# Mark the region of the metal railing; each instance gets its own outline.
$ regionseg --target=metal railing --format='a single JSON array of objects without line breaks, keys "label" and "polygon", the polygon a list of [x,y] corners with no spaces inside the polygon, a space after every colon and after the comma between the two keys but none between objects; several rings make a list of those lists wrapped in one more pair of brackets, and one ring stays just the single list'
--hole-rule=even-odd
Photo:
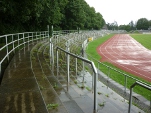
[{"label": "metal railing", "polygon": [[128,80],[127,79],[129,78],[135,81],[141,82],[142,83],[146,85],[150,85],[140,80],[138,80],[138,79],[131,76],[120,71],[115,68],[109,66],[99,61],[92,57],[88,54],[87,55],[92,61],[96,62],[98,67],[96,68],[101,69],[101,65],[104,65],[102,66],[106,67],[106,72],[108,72],[107,75],[109,79],[111,75],[110,76],[111,73],[110,72],[111,70],[120,74],[123,76],[124,76],[124,92],[126,92],[127,88],[127,84]]},{"label": "metal railing", "polygon": [[20,33],[12,34],[4,35],[0,36],[0,55],[1,53],[0,60],[0,82],[2,78],[2,71],[5,69],[2,69],[2,64],[3,64],[6,59],[8,63],[11,59],[10,56],[13,52],[14,55],[16,51],[26,46],[27,45],[29,46],[30,43],[33,42],[40,40],[44,40],[44,39],[49,37],[49,29],[48,31],[32,32],[28,32]]},{"label": "metal railing", "polygon": [[[90,64],[93,70],[94,76],[94,80],[93,78],[94,82],[93,80],[94,86],[93,90],[94,88],[94,106],[93,110],[94,108],[94,113],[98,112],[97,111],[97,85],[98,75],[97,70],[93,62],[89,60],[82,57],[76,55],[64,50],[64,49],[57,47],[56,50],[56,54],[57,52],[56,56],[57,62],[56,60],[57,64],[57,76],[58,78],[59,68],[59,56],[58,52],[59,50],[67,54],[67,62],[66,60],[67,66],[67,88],[68,88],[70,80],[69,69],[70,71],[69,67],[70,69],[70,61],[69,56],[71,56],[75,58],[76,59],[78,59],[87,63]],[[76,67],[75,68],[77,69],[77,64],[75,65]]]},{"label": "metal railing", "polygon": [[[116,68],[111,67],[99,61],[87,54],[87,55],[91,61],[93,61],[97,67],[97,69],[102,71],[102,72],[108,76],[105,77],[107,77],[105,81],[105,79],[101,79],[102,83],[103,81],[104,83],[111,88],[114,88],[112,89],[116,90],[116,92],[123,96],[126,100],[127,99],[129,98],[129,94],[127,92],[128,87],[130,87],[130,85],[137,81],[138,82],[143,84],[147,86],[151,86],[151,85],[136,78],[134,78],[134,77],[127,74],[121,71],[116,69]],[[115,76],[113,75],[120,77],[121,77],[120,80],[120,81],[124,81],[122,84],[122,82],[120,83],[123,87],[124,85],[123,89],[116,86],[110,82],[108,81],[111,81],[112,76]],[[151,104],[149,105],[145,105],[141,100],[137,100],[137,97],[135,103],[136,104],[141,108],[144,110],[150,111],[151,110],[147,108],[150,106],[151,108]],[[99,75],[100,75],[99,71],[98,74]],[[109,86],[109,82],[111,85]],[[149,90],[148,93],[150,93]],[[148,101],[150,101],[149,99]]]},{"label": "metal railing", "polygon": [[[133,88],[137,85],[141,86],[142,87],[151,91],[151,86],[146,85],[140,82],[136,81],[132,86],[131,84],[130,91],[129,104],[128,113],[132,112],[131,111],[132,102],[132,98]],[[151,109],[151,108],[150,107],[150,109]]]}]

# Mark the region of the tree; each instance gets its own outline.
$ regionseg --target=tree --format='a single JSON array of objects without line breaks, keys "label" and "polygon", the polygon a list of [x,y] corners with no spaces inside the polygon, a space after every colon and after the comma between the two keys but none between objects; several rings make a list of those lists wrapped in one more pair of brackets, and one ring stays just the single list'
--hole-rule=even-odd
[{"label": "tree", "polygon": [[138,30],[144,29],[142,30],[148,30],[149,26],[149,21],[145,18],[141,18],[137,21],[137,25],[136,26]]},{"label": "tree", "polygon": [[21,0],[23,1],[17,0],[0,0],[0,16],[1,14],[0,23],[0,35],[5,34],[13,33],[15,32],[19,32],[34,31],[47,29],[46,28],[47,25],[53,25],[55,29],[55,30],[66,29],[78,29],[76,28],[85,29],[99,29],[103,26],[105,21],[100,13],[96,13],[95,9],[94,8],[89,6],[85,1],[86,0]]},{"label": "tree", "polygon": [[132,20],[129,24],[131,30],[135,30],[135,25],[133,21]]}]

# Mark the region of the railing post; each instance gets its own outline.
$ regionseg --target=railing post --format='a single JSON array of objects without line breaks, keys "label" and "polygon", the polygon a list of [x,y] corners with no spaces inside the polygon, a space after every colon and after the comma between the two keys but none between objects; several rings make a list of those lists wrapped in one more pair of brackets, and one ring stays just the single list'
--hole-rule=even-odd
[{"label": "railing post", "polygon": [[59,60],[58,49],[57,49],[56,53],[57,57],[56,55],[57,65],[57,77],[58,79],[59,69]]},{"label": "railing post", "polygon": [[28,48],[29,46],[29,37],[30,37],[28,33]]},{"label": "railing post", "polygon": [[[68,91],[70,79],[70,74],[69,76],[70,72],[69,71],[71,70],[69,69],[70,67],[69,68],[70,63],[70,62],[69,58],[70,60],[69,55],[68,53],[65,55],[67,55],[67,91]],[[69,46],[69,42],[67,40],[66,45],[67,52],[68,52],[70,51]]]},{"label": "railing post", "polygon": [[110,71],[110,67],[108,65],[108,80],[109,82]]},{"label": "railing post", "polygon": [[9,62],[9,58],[8,49],[8,43],[7,36],[5,36],[6,42],[7,47],[6,45],[7,53],[7,59]]},{"label": "railing post", "polygon": [[51,58],[51,53],[52,49],[51,46],[52,42],[50,37],[49,42],[49,55]]},{"label": "railing post", "polygon": [[14,44],[14,38],[12,33],[12,37],[13,45],[13,51],[15,55]]},{"label": "railing post", "polygon": [[125,93],[126,95],[127,83],[127,75],[123,74],[125,75]]},{"label": "railing post", "polygon": [[69,73],[69,61],[70,63],[69,58],[69,54],[67,54],[67,92],[68,90],[70,80]]},{"label": "railing post", "polygon": [[36,34],[36,40],[38,43],[37,35],[37,31]]},{"label": "railing post", "polygon": [[33,33],[31,33],[32,37],[32,45],[33,43]]},{"label": "railing post", "polygon": [[52,64],[54,64],[54,56],[53,47],[53,43],[51,43],[51,52],[52,60]]},{"label": "railing post", "polygon": [[75,60],[75,65],[76,69],[75,67],[76,74],[76,78],[77,76],[77,57]]},{"label": "railing post", "polygon": [[92,93],[94,89],[94,79],[95,73],[93,71],[92,80]]},{"label": "railing post", "polygon": [[24,48],[25,46],[25,33],[23,33],[23,38]]},{"label": "railing post", "polygon": [[132,100],[132,96],[133,88],[130,88],[130,95],[129,102],[129,106],[128,113],[132,112],[131,111]]},{"label": "railing post", "polygon": [[53,24],[51,27],[51,35],[53,38]]},{"label": "railing post", "polygon": [[2,75],[2,70],[1,61],[0,63],[0,81],[1,83]]},{"label": "railing post", "polygon": [[98,77],[98,73],[93,74],[95,75],[94,78],[94,113],[97,113],[97,83]]},{"label": "railing post", "polygon": [[151,96],[150,98],[150,111],[151,109]]},{"label": "railing post", "polygon": [[19,33],[18,36],[18,50],[19,48],[19,43],[20,45],[19,40]]},{"label": "railing post", "polygon": [[[81,52],[83,58],[84,56],[84,44],[82,44],[82,49]],[[83,72],[84,74],[85,68],[84,61],[82,61],[83,68]],[[84,84],[84,79],[85,75],[83,74],[83,82]]]}]

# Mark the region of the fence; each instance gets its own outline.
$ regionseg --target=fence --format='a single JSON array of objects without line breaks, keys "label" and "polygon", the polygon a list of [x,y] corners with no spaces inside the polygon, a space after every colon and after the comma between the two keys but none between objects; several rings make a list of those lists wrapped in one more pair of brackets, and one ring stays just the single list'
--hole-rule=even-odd
[{"label": "fence", "polygon": [[[131,111],[132,99],[133,88],[137,85],[141,86],[142,87],[151,91],[151,85],[150,87],[144,84],[137,81],[135,83],[131,85],[130,90],[129,104],[129,106],[128,113],[132,112]],[[150,107],[150,109],[151,109],[151,108]]]},{"label": "fence", "polygon": [[[72,65],[75,73],[74,74],[76,77],[79,70],[80,71],[84,71],[87,66],[90,68],[92,68],[92,90],[94,90],[94,112],[97,112],[97,90],[96,88],[97,84],[97,78],[98,74],[93,62],[88,60],[89,59],[84,58],[84,54],[82,54],[82,52],[85,48],[86,43],[88,42],[88,38],[91,37],[94,39],[107,34],[113,33],[113,31],[108,31],[104,30],[100,31],[68,31],[64,30],[66,31],[53,31],[52,39],[51,37],[50,42],[50,51],[51,63],[49,64],[53,64],[56,65],[56,70],[54,70],[55,75],[59,78],[59,73],[63,75],[67,75],[67,87],[69,84],[70,78],[71,78],[73,73],[71,73],[72,69]],[[82,62],[81,65],[80,65],[77,63],[81,61]],[[84,76],[83,74],[83,80],[81,81],[84,81]],[[80,67],[80,69],[77,68]],[[80,61],[77,60],[79,59]],[[54,69],[53,67],[52,70]],[[67,89],[68,91],[68,86]],[[55,58],[56,56],[56,60]],[[114,32],[115,34],[115,31]]]},{"label": "fence", "polygon": [[[127,74],[118,70],[115,68],[109,66],[95,59],[89,55],[87,53],[87,55],[91,61],[93,61],[97,67],[98,70],[102,70],[100,71],[107,75],[106,77],[108,78],[104,79],[101,76],[101,79],[100,80],[106,84],[106,85],[113,89],[117,91],[116,92],[123,96],[124,98],[128,99],[130,95],[128,91],[128,88],[130,88],[132,84],[136,82],[136,81],[140,83],[149,87],[151,87],[151,85],[147,84],[147,83],[142,81]],[[144,100],[143,101],[139,100],[138,99],[134,97],[134,101],[133,102],[139,106],[141,108],[146,111],[150,112],[151,108],[151,97],[149,97],[148,96],[148,100],[150,100],[150,104],[146,104],[143,102]],[[117,82],[123,86],[124,86],[123,89],[121,89],[122,87],[119,88],[117,83],[115,86],[115,83],[111,83],[114,79],[112,81],[113,76],[119,79],[120,80],[115,82]],[[147,90],[145,89],[147,88],[145,88],[141,90],[141,92],[145,92],[149,94],[147,95],[151,96],[151,95],[150,95],[151,91]],[[101,75],[102,76],[99,72],[98,75]],[[111,85],[109,86],[109,82]]]},{"label": "fence", "polygon": [[9,63],[12,57],[15,53],[18,50],[26,46],[27,45],[29,46],[30,43],[32,42],[32,43],[36,41],[43,40],[44,40],[44,39],[49,37],[49,29],[48,31],[32,32],[27,32],[21,33],[11,34],[0,36],[0,43],[1,41],[0,48],[0,55],[1,53],[0,60],[0,83],[1,81],[3,76],[2,76],[7,64]]}]

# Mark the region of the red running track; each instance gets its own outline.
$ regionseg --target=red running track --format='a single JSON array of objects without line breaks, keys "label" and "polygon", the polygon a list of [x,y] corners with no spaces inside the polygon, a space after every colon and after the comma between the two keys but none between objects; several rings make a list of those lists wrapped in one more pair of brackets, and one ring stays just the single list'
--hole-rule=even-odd
[{"label": "red running track", "polygon": [[151,51],[147,49],[134,39],[130,36],[127,34],[118,34],[116,35],[115,35],[104,43],[97,48],[97,51],[102,57],[101,61],[103,62],[106,61],[111,63],[124,70],[142,78],[150,82],[151,82]]}]

